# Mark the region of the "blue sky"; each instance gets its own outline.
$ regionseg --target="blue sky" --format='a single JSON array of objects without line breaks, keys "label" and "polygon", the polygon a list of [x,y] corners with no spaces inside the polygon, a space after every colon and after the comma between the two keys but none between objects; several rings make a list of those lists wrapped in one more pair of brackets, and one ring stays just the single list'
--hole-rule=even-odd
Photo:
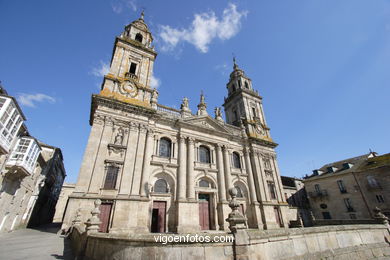
[{"label": "blue sky", "polygon": [[301,177],[326,163],[367,153],[370,148],[381,154],[389,152],[390,136],[389,108],[390,86],[390,0],[329,0],[325,1],[313,0],[222,1],[82,0],[55,1],[51,0],[17,1],[0,0],[0,79],[10,94],[17,97],[28,119],[26,123],[31,134],[46,143],[60,147],[63,151],[68,183],[76,181],[90,129],[89,120],[91,94],[98,93],[104,71],[110,60],[115,36],[120,34],[126,24],[138,18],[141,9],[145,8],[145,19],[153,33],[158,54],[154,69],[155,83],[160,94],[159,103],[178,108],[184,95],[190,99],[190,106],[195,112],[201,90],[205,93],[209,114],[213,114],[214,107],[222,105],[229,74],[232,68],[232,52],[236,55],[238,64],[253,81],[253,85],[263,97],[266,118],[273,138],[277,143],[278,161],[282,175]]}]

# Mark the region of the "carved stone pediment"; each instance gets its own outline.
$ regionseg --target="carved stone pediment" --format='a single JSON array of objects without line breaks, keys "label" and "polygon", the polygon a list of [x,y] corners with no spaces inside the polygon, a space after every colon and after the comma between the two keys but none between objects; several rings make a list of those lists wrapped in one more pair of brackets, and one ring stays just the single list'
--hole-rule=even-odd
[{"label": "carved stone pediment", "polygon": [[226,134],[231,134],[223,124],[212,118],[208,116],[203,116],[205,117],[196,117],[186,118],[182,120],[182,124],[183,123],[187,126],[192,127],[201,128],[205,130],[209,130],[219,132]]}]

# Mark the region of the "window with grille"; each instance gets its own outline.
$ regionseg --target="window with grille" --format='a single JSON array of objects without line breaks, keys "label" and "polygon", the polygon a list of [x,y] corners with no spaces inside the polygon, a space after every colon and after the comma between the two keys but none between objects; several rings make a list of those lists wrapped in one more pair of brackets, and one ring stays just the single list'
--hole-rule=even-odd
[{"label": "window with grille", "polygon": [[339,189],[341,193],[346,193],[347,191],[342,180],[338,180],[337,182]]},{"label": "window with grille", "polygon": [[275,186],[274,182],[271,181],[267,181],[267,183],[271,199],[276,199],[276,193]]},{"label": "window with grille", "polygon": [[171,141],[167,138],[162,138],[160,139],[159,150],[159,156],[164,157],[171,157]]},{"label": "window with grille", "polygon": [[233,186],[236,188],[237,192],[237,198],[243,198],[243,196],[244,198],[243,193],[240,187],[238,186]]},{"label": "window with grille", "polygon": [[199,183],[199,187],[209,188],[210,187],[210,183],[208,181],[204,180],[200,180]]},{"label": "window with grille", "polygon": [[236,168],[241,168],[241,165],[240,156],[237,152],[233,152],[232,156],[233,158],[233,167]]},{"label": "window with grille", "polygon": [[104,185],[104,189],[115,189],[116,184],[119,170],[119,167],[111,165],[110,164],[107,168],[107,171],[105,180]]},{"label": "window with grille", "polygon": [[154,188],[154,192],[157,193],[167,193],[168,191],[168,187],[167,182],[163,179],[158,179],[155,183]]},{"label": "window with grille", "polygon": [[384,197],[383,196],[379,194],[380,195],[376,195],[377,202],[380,203],[384,203],[385,201],[384,202]]},{"label": "window with grille", "polygon": [[349,198],[345,198],[344,201],[344,203],[347,209],[347,211],[352,212],[350,211],[354,211],[353,207],[352,206],[351,200]]},{"label": "window with grille", "polygon": [[200,146],[199,149],[199,161],[203,163],[210,163],[211,161],[210,156],[210,152],[209,148],[208,148],[204,146]]}]

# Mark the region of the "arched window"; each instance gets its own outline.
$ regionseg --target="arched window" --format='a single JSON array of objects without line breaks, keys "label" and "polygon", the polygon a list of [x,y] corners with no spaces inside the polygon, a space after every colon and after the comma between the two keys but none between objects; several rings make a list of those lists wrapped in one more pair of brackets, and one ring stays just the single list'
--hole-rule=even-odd
[{"label": "arched window", "polygon": [[236,89],[236,87],[234,83],[232,86],[232,90],[235,91]]},{"label": "arched window", "polygon": [[205,163],[209,163],[211,162],[210,157],[210,151],[207,147],[203,146],[200,146],[199,149],[199,156],[200,162]]},{"label": "arched window", "polygon": [[160,139],[159,152],[159,156],[164,157],[171,157],[171,140],[170,140],[167,138],[162,138]]},{"label": "arched window", "polygon": [[236,185],[237,186],[233,186],[236,188],[237,192],[237,198],[243,198],[243,193],[240,187]]},{"label": "arched window", "polygon": [[210,183],[208,181],[204,180],[200,180],[199,183],[199,187],[211,188],[210,187]]},{"label": "arched window", "polygon": [[245,81],[245,88],[248,89],[249,89],[249,86],[247,81]]},{"label": "arched window", "polygon": [[168,191],[168,187],[167,182],[163,179],[158,179],[155,183],[154,188],[154,192],[157,193],[167,193]]},{"label": "arched window", "polygon": [[233,167],[236,168],[241,168],[241,165],[240,156],[237,152],[233,152],[232,156],[233,160]]},{"label": "arched window", "polygon": [[135,40],[142,43],[143,36],[141,35],[143,34],[137,33],[135,37]]}]

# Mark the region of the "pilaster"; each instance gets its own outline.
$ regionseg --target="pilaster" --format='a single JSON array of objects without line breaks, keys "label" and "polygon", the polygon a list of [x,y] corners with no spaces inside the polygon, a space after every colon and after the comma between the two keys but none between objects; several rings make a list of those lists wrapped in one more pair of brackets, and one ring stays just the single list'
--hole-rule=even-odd
[{"label": "pilaster", "polygon": [[195,190],[194,171],[194,139],[190,137],[188,139],[187,159],[187,198],[190,200],[195,200]]}]

